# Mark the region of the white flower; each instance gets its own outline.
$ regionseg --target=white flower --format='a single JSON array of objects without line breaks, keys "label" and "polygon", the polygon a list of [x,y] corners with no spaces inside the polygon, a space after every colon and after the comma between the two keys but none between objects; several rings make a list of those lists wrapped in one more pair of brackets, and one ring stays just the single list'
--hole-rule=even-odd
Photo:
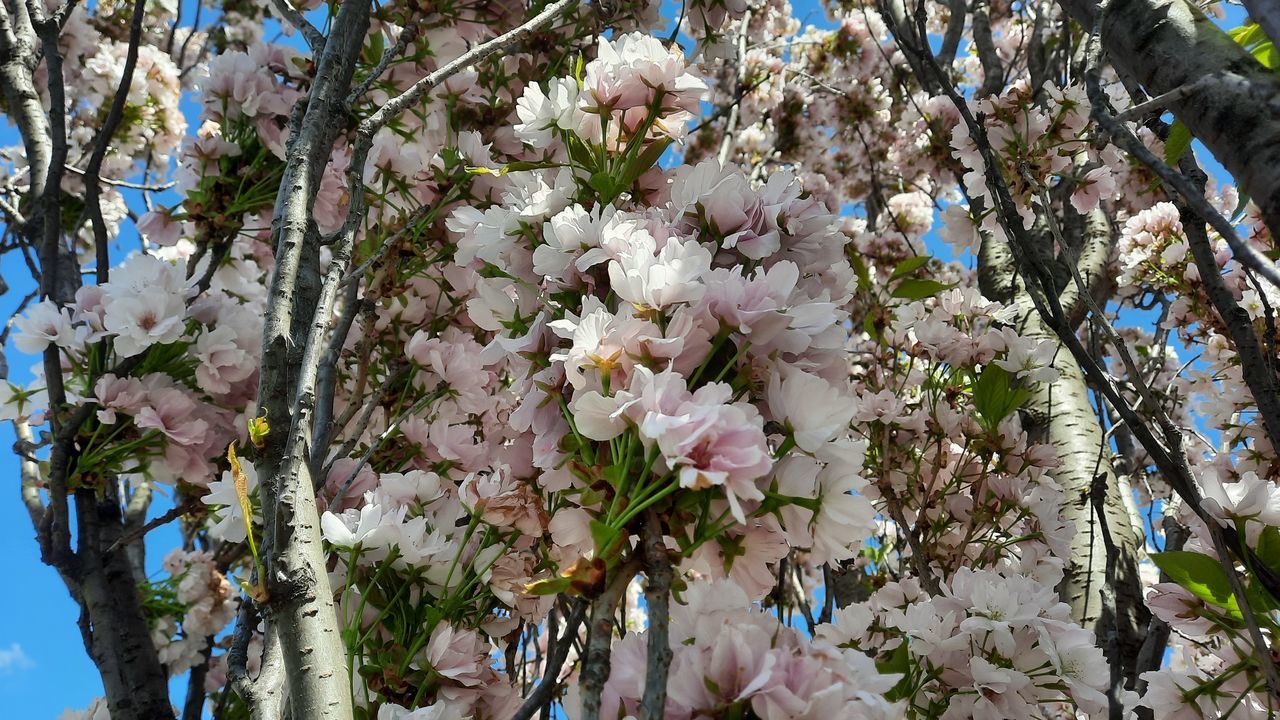
[{"label": "white flower", "polygon": [[797,446],[807,452],[816,452],[823,444],[847,431],[855,411],[854,400],[821,378],[785,364],[770,377],[767,395],[769,410],[774,420],[785,423],[792,432]]},{"label": "white flower", "polygon": [[548,89],[545,93],[537,82],[529,84],[516,104],[516,113],[520,120],[514,127],[517,137],[535,149],[542,149],[550,146],[554,138],[552,130],[557,128],[565,130],[573,128],[576,124],[577,105],[579,92],[577,83],[573,78],[553,78],[548,84]]},{"label": "white flower", "polygon": [[427,707],[422,707],[411,710],[393,703],[382,704],[379,708],[376,720],[461,720],[462,716],[459,711],[453,704],[446,702],[440,702]]},{"label": "white flower", "polygon": [[1269,480],[1259,477],[1253,470],[1242,474],[1237,482],[1224,484],[1216,474],[1205,474],[1200,481],[1204,494],[1203,507],[1225,527],[1237,520],[1253,520],[1264,525],[1280,527],[1280,486]]},{"label": "white flower", "polygon": [[35,390],[26,390],[5,380],[0,379],[0,421],[6,421],[21,420],[29,417],[36,408],[44,408],[47,404],[47,394],[43,388]]},{"label": "white flower", "polygon": [[951,246],[955,252],[960,253],[967,251],[976,252],[980,244],[980,239],[977,228],[967,207],[954,204],[949,206],[941,212],[942,225],[938,231],[940,237]]},{"label": "white flower", "polygon": [[30,308],[25,316],[14,321],[16,332],[13,337],[14,344],[21,353],[36,354],[43,352],[50,344],[65,348],[71,346],[75,339],[75,332],[72,326],[70,311],[65,308],[59,309],[51,300],[43,300]]},{"label": "white flower", "polygon": [[1020,336],[1010,328],[1005,328],[1001,330],[1006,345],[1006,358],[993,361],[996,365],[1020,378],[1031,382],[1054,383],[1061,373],[1051,365],[1059,348],[1056,343],[1045,340],[1037,340]]},{"label": "white flower", "polygon": [[1117,186],[1110,166],[1103,165],[1088,172],[1078,183],[1077,188],[1071,197],[1071,203],[1078,213],[1087,213],[1097,208],[1100,202],[1114,194]]},{"label": "white flower", "polygon": [[339,515],[327,510],[321,518],[321,527],[324,538],[334,546],[344,548],[352,548],[358,545],[383,546],[391,537],[391,528],[383,526],[383,512],[380,505],[370,502],[358,510],[350,509]]},{"label": "white flower", "polygon": [[659,251],[655,252],[653,238],[637,233],[636,245],[617,260],[609,263],[608,269],[612,289],[623,299],[636,305],[662,309],[677,303],[691,303],[701,299],[706,288],[700,281],[703,275],[710,271],[712,254],[695,241],[680,241],[673,238]]},{"label": "white flower", "polygon": [[[221,508],[216,512],[220,520],[209,529],[210,534],[217,539],[235,543],[244,541],[247,537],[243,515],[236,492],[232,472],[223,470],[220,480],[209,483],[208,488],[209,492],[200,500],[207,505]],[[251,497],[257,488],[259,480],[254,464],[250,461],[241,459],[240,464],[246,479],[247,494]],[[255,522],[262,521],[255,513]]]}]

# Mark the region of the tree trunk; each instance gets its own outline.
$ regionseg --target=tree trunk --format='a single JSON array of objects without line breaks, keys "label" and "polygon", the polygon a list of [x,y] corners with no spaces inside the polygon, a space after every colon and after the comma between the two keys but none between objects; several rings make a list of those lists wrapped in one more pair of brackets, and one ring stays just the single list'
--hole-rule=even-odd
[{"label": "tree trunk", "polygon": [[364,0],[350,0],[340,5],[318,58],[315,81],[303,108],[296,108],[290,123],[287,162],[277,197],[272,236],[276,266],[272,277],[264,328],[258,410],[272,426],[257,456],[264,519],[263,550],[266,577],[261,579],[270,595],[263,604],[266,619],[280,641],[291,713],[296,718],[346,720],[352,716],[352,687],[324,556],[310,465],[311,410],[315,399],[300,391],[298,379],[319,295],[320,238],[312,213],[321,177],[339,134],[350,116],[344,100],[350,90],[357,58],[368,32],[370,5]]},{"label": "tree trunk", "polygon": [[[1120,662],[1126,685],[1135,681],[1135,663],[1150,617],[1142,598],[1138,561],[1142,540],[1133,525],[1127,504],[1130,487],[1113,471],[1110,448],[1089,398],[1085,375],[1053,330],[1043,323],[1015,269],[1015,261],[1007,244],[986,236],[979,252],[979,285],[987,298],[1020,307],[1014,325],[1022,336],[1059,345],[1052,364],[1061,374],[1055,383],[1031,383],[1032,398],[1024,409],[1030,420],[1026,428],[1033,439],[1054,446],[1061,465],[1049,474],[1065,491],[1064,520],[1077,529],[1060,592],[1061,599],[1071,606],[1073,618],[1092,631],[1112,662]],[[1077,268],[1094,296],[1106,289],[1105,265],[1111,230],[1099,211],[1070,224],[1071,236],[1068,240],[1078,254]],[[1067,283],[1058,296],[1074,327],[1084,317],[1088,303],[1073,283]],[[1105,529],[1099,524],[1094,502],[1095,485],[1106,492],[1102,500]],[[1109,553],[1114,564],[1115,586],[1109,590],[1107,576]]]},{"label": "tree trunk", "polygon": [[[1139,80],[1150,95],[1157,96],[1201,81],[1189,95],[1169,104],[1169,109],[1202,141],[1261,209],[1265,220],[1273,232],[1280,233],[1280,116],[1276,111],[1280,103],[1280,76],[1264,67],[1196,7],[1184,0],[1111,0],[1102,19],[1102,45],[1118,70]],[[1096,26],[1096,0],[1058,0],[1063,9],[1089,32]]]},{"label": "tree trunk", "polygon": [[81,607],[81,629],[87,650],[100,671],[112,720],[151,720],[175,717],[168,695],[168,677],[152,641],[139,596],[139,578],[134,574],[126,547],[109,549],[121,535],[123,527],[119,505],[111,495],[99,497],[93,489],[81,489],[75,494],[80,546],[74,567],[75,595]]}]

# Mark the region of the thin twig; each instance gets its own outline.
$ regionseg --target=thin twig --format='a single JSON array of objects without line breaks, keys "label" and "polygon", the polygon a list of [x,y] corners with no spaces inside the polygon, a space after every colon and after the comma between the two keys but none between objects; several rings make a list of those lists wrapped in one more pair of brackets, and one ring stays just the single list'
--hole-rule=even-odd
[{"label": "thin twig", "polygon": [[[177,181],[171,181],[159,184],[138,183],[99,176],[97,181],[110,186],[146,192],[161,192],[169,190],[173,188],[177,185]],[[86,176],[86,170],[77,167],[68,163],[65,168],[74,174],[82,176]]]},{"label": "thin twig", "polygon": [[1135,121],[1143,118],[1155,111],[1163,112],[1168,105],[1179,101],[1197,92],[1217,78],[1213,75],[1209,75],[1137,104],[1115,115],[1114,120],[1121,122]]},{"label": "thin twig", "polygon": [[361,82],[346,98],[346,103],[349,107],[355,104],[387,70],[393,60],[401,56],[405,51],[409,43],[414,41],[419,36],[420,26],[416,20],[411,20],[401,30],[395,43],[384,50],[377,64]]},{"label": "thin twig", "polygon": [[[577,637],[579,628],[586,614],[587,603],[583,602],[578,604],[566,619],[565,629],[558,639],[553,636],[549,637],[548,655],[541,680],[510,720],[530,720],[534,714],[549,703],[557,687],[560,673],[573,646],[572,640]],[[553,629],[548,631],[554,633]]]},{"label": "thin twig", "polygon": [[288,0],[271,0],[273,8],[292,26],[302,34],[313,54],[318,55],[323,52],[326,41],[325,36],[299,11],[291,6]]},{"label": "thin twig", "polygon": [[110,546],[107,552],[113,552],[120,547],[130,544],[140,539],[153,530],[169,523],[198,508],[201,503],[192,499],[188,499],[134,530],[125,533]]}]

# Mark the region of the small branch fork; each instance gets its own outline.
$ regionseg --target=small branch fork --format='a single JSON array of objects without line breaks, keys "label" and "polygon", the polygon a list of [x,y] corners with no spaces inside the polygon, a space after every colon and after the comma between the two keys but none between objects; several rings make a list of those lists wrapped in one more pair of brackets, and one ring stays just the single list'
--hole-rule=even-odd
[{"label": "small branch fork", "polygon": [[[586,614],[587,604],[583,602],[577,604],[566,619],[565,628],[558,638],[551,636],[548,640],[548,655],[541,680],[510,720],[529,720],[542,709],[548,706],[559,683],[559,677]],[[554,627],[549,624],[549,632],[554,633]]]}]

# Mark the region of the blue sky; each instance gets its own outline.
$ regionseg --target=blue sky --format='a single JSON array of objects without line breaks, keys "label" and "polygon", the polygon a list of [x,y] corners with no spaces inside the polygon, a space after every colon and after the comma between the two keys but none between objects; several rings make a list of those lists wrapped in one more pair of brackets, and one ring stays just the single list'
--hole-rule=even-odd
[{"label": "blue sky", "polygon": [[[87,657],[75,622],[78,610],[55,572],[41,563],[32,527],[18,495],[18,463],[9,450],[15,440],[11,425],[0,423],[0,478],[4,478],[0,501],[0,544],[9,554],[9,576],[15,587],[0,595],[0,705],[6,717],[39,719],[56,717],[66,708],[82,709],[103,691],[93,663]],[[0,271],[12,289],[0,298],[0,318],[8,318],[33,286],[23,261],[12,252],[0,261]],[[155,531],[148,541],[148,568],[155,572],[164,552],[176,544],[177,532],[172,526]],[[824,12],[815,0],[800,0],[795,3],[802,24],[826,25]],[[29,381],[32,361],[11,357],[10,377],[17,382]],[[17,143],[16,132],[8,125],[0,127],[0,147]],[[185,692],[185,676],[174,679],[173,700],[180,702]],[[933,237],[929,243],[929,250],[946,258],[951,254]],[[193,104],[183,108],[194,128],[197,124],[198,108]],[[1201,148],[1200,153],[1217,177],[1226,177]],[[132,237],[112,250],[117,257],[131,248]],[[1227,26],[1240,24],[1240,11],[1232,7]],[[168,502],[161,498],[151,512],[156,515],[166,509]],[[674,2],[666,0],[665,15],[673,17]]]}]

